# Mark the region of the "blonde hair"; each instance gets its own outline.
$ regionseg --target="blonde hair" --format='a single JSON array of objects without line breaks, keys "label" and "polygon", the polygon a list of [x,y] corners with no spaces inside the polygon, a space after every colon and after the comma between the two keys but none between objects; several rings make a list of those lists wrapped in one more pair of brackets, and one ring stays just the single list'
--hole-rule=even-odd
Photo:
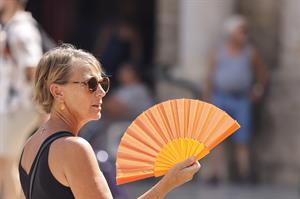
[{"label": "blonde hair", "polygon": [[52,108],[54,99],[50,91],[50,85],[53,83],[59,84],[63,84],[67,83],[70,77],[73,66],[74,67],[76,60],[80,60],[99,69],[99,72],[102,72],[101,66],[98,60],[91,54],[80,49],[77,49],[73,46],[69,44],[63,44],[56,48],[52,49],[44,54],[39,62],[36,70],[34,83],[35,89],[34,96],[34,100],[46,113],[50,113]]}]

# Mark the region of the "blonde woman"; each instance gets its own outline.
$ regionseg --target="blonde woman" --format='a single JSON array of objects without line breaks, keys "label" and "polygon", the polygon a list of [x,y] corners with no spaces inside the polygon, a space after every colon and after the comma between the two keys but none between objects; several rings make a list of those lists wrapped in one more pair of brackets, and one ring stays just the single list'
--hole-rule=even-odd
[{"label": "blonde woman", "polygon": [[[20,178],[25,197],[33,199],[68,199],[72,198],[83,199],[104,199],[113,198],[106,181],[98,166],[94,153],[89,143],[83,139],[77,136],[80,128],[89,121],[101,118],[101,107],[103,100],[109,88],[109,79],[103,73],[99,62],[90,54],[81,50],[76,49],[69,45],[64,45],[50,51],[43,56],[38,65],[35,76],[35,101],[42,107],[44,111],[50,114],[50,119],[42,126],[37,131],[27,142],[24,148],[20,162],[19,168]],[[172,189],[192,179],[193,175],[199,170],[200,166],[192,157],[176,165],[153,187],[139,198],[162,198]],[[40,154],[39,159],[35,158]]]}]

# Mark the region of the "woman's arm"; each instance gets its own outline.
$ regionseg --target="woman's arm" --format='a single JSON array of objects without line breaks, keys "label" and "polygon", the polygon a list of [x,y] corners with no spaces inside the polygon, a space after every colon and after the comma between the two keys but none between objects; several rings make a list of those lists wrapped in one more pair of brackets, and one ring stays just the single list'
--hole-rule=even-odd
[{"label": "woman's arm", "polygon": [[[57,156],[64,157],[62,161],[63,170],[67,183],[71,189],[76,199],[112,199],[112,195],[105,179],[99,168],[94,152],[88,142],[81,138],[77,137],[70,137],[64,144],[62,152],[63,153]],[[139,198],[140,199],[161,199],[170,191],[176,187],[181,185],[191,180],[193,176],[200,168],[200,164],[195,161],[195,156],[177,164],[172,168],[168,172],[157,184]]]},{"label": "woman's arm", "polygon": [[74,195],[76,199],[112,199],[112,195],[109,188],[107,183],[101,171],[100,170],[93,150],[88,142],[82,138],[78,137],[68,137],[64,144],[63,158],[64,156],[63,165],[63,170],[66,180]]},{"label": "woman's arm", "polygon": [[265,87],[267,82],[268,76],[267,72],[267,68],[265,64],[263,62],[257,50],[255,49],[253,49],[253,54],[252,61],[255,78],[255,82],[252,89],[252,99],[255,103],[257,101],[263,96]]},{"label": "woman's arm", "polygon": [[140,195],[139,199],[160,199],[164,198],[166,194],[176,187],[181,185],[191,180],[196,172],[200,169],[200,164],[197,162],[195,162],[195,158],[191,156],[191,158],[177,164],[172,168],[168,172],[157,184],[141,196]]}]

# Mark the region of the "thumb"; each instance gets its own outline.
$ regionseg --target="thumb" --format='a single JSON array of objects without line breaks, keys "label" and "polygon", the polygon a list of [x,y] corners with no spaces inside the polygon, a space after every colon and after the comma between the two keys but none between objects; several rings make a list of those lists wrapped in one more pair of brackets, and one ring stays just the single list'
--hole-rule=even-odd
[{"label": "thumb", "polygon": [[199,163],[197,160],[194,164],[189,167],[188,167],[184,169],[185,171],[193,174],[197,172],[197,170],[198,172],[201,167],[200,163]]},{"label": "thumb", "polygon": [[191,157],[177,164],[177,167],[180,169],[182,169],[191,165],[195,162],[196,158],[193,156],[191,156]]}]

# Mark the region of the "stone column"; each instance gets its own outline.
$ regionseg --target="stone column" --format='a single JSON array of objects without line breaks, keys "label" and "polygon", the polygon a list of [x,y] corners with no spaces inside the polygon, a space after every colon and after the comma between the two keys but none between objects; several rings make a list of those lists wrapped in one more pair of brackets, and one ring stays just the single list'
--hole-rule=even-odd
[{"label": "stone column", "polygon": [[260,155],[262,156],[263,174],[263,178],[265,181],[288,185],[300,185],[300,160],[299,156],[300,152],[300,147],[299,143],[300,139],[300,56],[300,11],[299,13],[300,4],[300,0],[282,0],[281,5],[280,25],[280,32],[279,67],[272,71],[270,75],[270,91],[268,96],[267,109],[269,116],[261,139],[260,150]]},{"label": "stone column", "polygon": [[207,66],[207,58],[213,44],[221,34],[224,20],[233,12],[234,4],[234,0],[179,0],[179,41],[178,56],[179,60],[176,75],[191,81],[199,85],[200,85],[204,77]]},{"label": "stone column", "polygon": [[207,57],[209,50],[213,45],[213,43],[220,35],[223,25],[224,20],[233,12],[234,4],[234,0],[159,0],[157,3],[157,20],[156,51],[156,63],[163,65],[168,65],[173,67],[174,76],[191,81],[199,85],[203,79],[205,70],[207,66]]},{"label": "stone column", "polygon": [[237,11],[243,15],[248,19],[250,34],[250,36],[258,50],[262,56],[265,62],[271,70],[278,65],[278,48],[279,46],[278,41],[279,31],[280,17],[279,13],[281,4],[280,1],[268,0],[250,0],[252,1],[245,0],[237,1]]},{"label": "stone column", "polygon": [[156,4],[157,4],[157,14],[156,19],[157,27],[156,40],[155,61],[157,64],[165,66],[165,65],[172,66],[177,64],[178,45],[178,0],[158,0]]}]

